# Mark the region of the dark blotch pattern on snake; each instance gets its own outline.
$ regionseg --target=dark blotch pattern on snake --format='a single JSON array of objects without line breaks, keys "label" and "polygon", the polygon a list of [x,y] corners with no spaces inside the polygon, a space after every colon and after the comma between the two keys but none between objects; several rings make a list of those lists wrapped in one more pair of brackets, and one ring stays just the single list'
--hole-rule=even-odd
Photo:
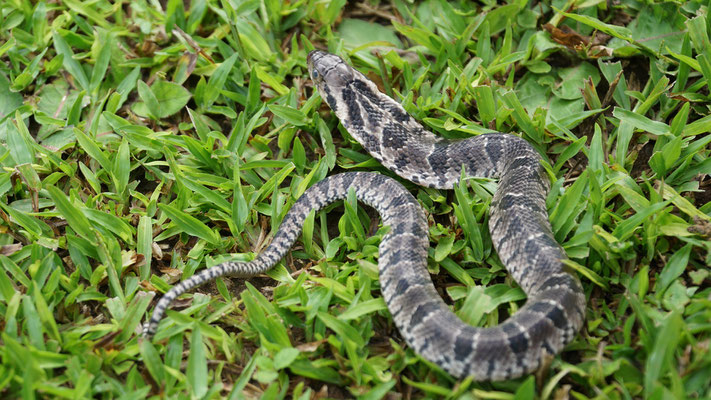
[{"label": "dark blotch pattern on snake", "polygon": [[397,102],[380,92],[373,83],[338,57],[321,51],[313,51],[308,56],[309,71],[320,93],[352,136],[376,159],[402,177],[423,186],[450,189],[458,182],[463,166],[468,176],[499,178],[498,188],[491,203],[489,225],[493,244],[506,268],[528,296],[526,304],[512,316],[498,326],[483,328],[467,325],[456,316],[438,295],[427,271],[428,229],[424,212],[412,195],[398,182],[378,174],[359,172],[334,175],[314,185],[299,198],[286,216],[271,243],[254,261],[246,263],[227,262],[208,269],[178,284],[159,300],[143,334],[151,338],[169,304],[182,293],[219,276],[252,276],[268,270],[286,254],[296,239],[309,212],[345,198],[351,189],[359,200],[375,208],[391,231],[381,240],[379,260],[381,292],[395,323],[408,345],[421,355],[457,377],[471,376],[477,380],[495,380],[513,378],[535,371],[546,358],[556,354],[573,339],[584,321],[585,297],[578,279],[563,269],[564,252],[553,236],[545,205],[549,184],[538,154],[525,140],[510,134],[486,134],[462,140],[449,140],[437,137],[417,123]]}]

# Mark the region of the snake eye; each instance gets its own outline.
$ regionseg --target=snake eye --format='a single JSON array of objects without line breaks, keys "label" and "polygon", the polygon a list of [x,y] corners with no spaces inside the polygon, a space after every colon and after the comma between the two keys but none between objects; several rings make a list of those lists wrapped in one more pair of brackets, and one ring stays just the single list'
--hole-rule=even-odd
[{"label": "snake eye", "polygon": [[318,79],[320,75],[319,75],[318,71],[314,69],[312,72],[312,79],[314,80]]}]

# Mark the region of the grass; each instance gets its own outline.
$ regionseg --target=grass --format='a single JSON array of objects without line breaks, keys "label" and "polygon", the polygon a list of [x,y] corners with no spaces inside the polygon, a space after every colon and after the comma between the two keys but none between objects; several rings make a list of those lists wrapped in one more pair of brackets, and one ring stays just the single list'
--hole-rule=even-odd
[{"label": "grass", "polygon": [[[392,2],[257,1],[197,0],[109,2],[1,0],[0,5],[0,346],[0,398],[343,398],[626,399],[711,398],[711,241],[710,129],[711,31],[708,2],[569,1],[548,3]],[[391,175],[350,138],[313,89],[305,67],[306,53],[313,48],[328,49],[347,58],[433,131],[445,137],[465,137],[492,130],[519,133],[549,158],[553,187],[547,203],[556,237],[564,245],[589,297],[586,324],[574,342],[539,375],[499,383],[456,381],[405,347],[379,294],[376,247],[383,232],[375,215],[350,201],[311,216],[291,254],[266,276],[249,280],[221,279],[177,300],[152,343],[139,339],[140,328],[161,293],[201,269],[229,259],[249,260],[264,247],[292,203],[306,188],[327,175],[346,170],[370,170]],[[443,297],[472,325],[494,325],[521,307],[525,298],[493,252],[485,221],[495,182],[474,180],[449,192],[406,185],[428,211],[431,243],[430,269]]]}]

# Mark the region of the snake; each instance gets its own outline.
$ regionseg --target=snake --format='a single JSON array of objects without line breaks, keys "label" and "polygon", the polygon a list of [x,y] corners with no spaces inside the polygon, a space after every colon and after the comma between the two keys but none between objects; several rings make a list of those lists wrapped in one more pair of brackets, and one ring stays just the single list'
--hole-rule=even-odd
[{"label": "snake", "polygon": [[314,86],[347,131],[374,158],[403,179],[431,188],[452,189],[464,176],[498,179],[498,185],[490,203],[488,225],[492,242],[500,260],[527,297],[525,304],[498,325],[483,327],[469,325],[459,318],[437,292],[427,268],[429,241],[427,216],[418,201],[395,179],[374,172],[348,172],[332,175],[314,184],[297,199],[283,219],[270,244],[250,262],[226,262],[204,270],[174,286],[157,302],[151,317],[144,327],[144,337],[152,338],[169,304],[184,292],[221,276],[248,277],[263,273],[280,261],[295,242],[308,215],[353,193],[359,201],[376,209],[384,226],[391,227],[379,243],[378,267],[381,295],[402,338],[415,352],[457,378],[470,377],[477,381],[510,379],[538,371],[574,339],[584,320],[586,300],[580,281],[565,263],[566,255],[553,233],[546,206],[550,183],[539,153],[524,139],[513,134],[485,133],[462,139],[442,138],[425,129],[396,101],[379,90],[377,85],[336,55],[315,49],[307,55],[307,67]]}]

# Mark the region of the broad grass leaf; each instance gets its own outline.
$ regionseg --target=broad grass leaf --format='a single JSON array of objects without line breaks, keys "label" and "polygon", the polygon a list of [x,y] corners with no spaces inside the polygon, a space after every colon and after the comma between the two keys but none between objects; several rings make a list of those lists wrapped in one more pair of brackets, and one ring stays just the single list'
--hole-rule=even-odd
[{"label": "broad grass leaf", "polygon": [[[440,398],[445,398],[450,396],[452,391],[445,387],[432,383],[416,381],[411,380],[404,376],[400,377],[403,381],[403,382],[410,386],[414,387],[421,390],[425,393],[433,394]],[[431,365],[435,365],[428,362]]]},{"label": "broad grass leaf", "polygon": [[206,106],[212,105],[219,95],[224,86],[235,62],[240,54],[235,53],[234,54],[222,62],[213,72],[208,81],[205,96]]},{"label": "broad grass leaf", "polygon": [[668,205],[669,201],[654,204],[619,223],[611,234],[621,241],[628,239],[641,224],[648,220],[649,217],[658,212]]},{"label": "broad grass leaf", "polygon": [[114,339],[118,342],[129,340],[136,333],[136,328],[140,327],[141,322],[154,296],[153,293],[139,292],[126,307],[126,312],[121,320],[119,324],[120,334]]},{"label": "broad grass leaf", "polygon": [[582,23],[614,37],[628,41],[633,41],[632,37],[632,33],[629,28],[605,23],[596,18],[589,16],[562,12],[562,14],[571,19]]},{"label": "broad grass leaf", "polygon": [[[140,67],[135,67],[131,72],[126,75],[116,87],[116,91],[120,96],[116,103],[112,105],[112,113],[119,109],[127,99],[130,93],[133,91],[137,84],[138,79],[140,75]],[[108,106],[107,109],[108,112]]]},{"label": "broad grass leaf", "polygon": [[282,348],[292,347],[289,335],[283,322],[277,314],[273,305],[256,289],[251,284],[247,283],[247,290],[241,293],[241,298],[244,304],[248,317],[249,323],[263,338],[262,342],[266,345],[270,344]]},{"label": "broad grass leaf", "polygon": [[518,400],[532,400],[536,398],[536,391],[535,376],[529,376],[518,388],[514,394],[514,398]]},{"label": "broad grass leaf", "polygon": [[263,33],[258,31],[245,19],[240,19],[234,21],[239,38],[249,58],[265,62],[273,58],[275,54],[264,37]]},{"label": "broad grass leaf", "polygon": [[104,80],[111,58],[112,51],[115,46],[114,37],[112,33],[98,27],[95,37],[95,40],[92,46],[92,52],[95,57],[94,67],[91,74],[90,86],[88,90],[92,96],[97,95],[101,84]]},{"label": "broad grass leaf", "polygon": [[697,120],[687,124],[683,130],[683,136],[694,136],[702,134],[711,131],[711,115],[707,115]]},{"label": "broad grass leaf", "polygon": [[160,105],[157,97],[146,83],[141,80],[137,82],[137,87],[139,95],[142,100],[144,105],[148,111],[148,115],[154,119],[158,119],[160,116]]},{"label": "broad grass leaf", "polygon": [[582,212],[585,207],[585,201],[580,201],[586,188],[589,186],[588,183],[589,177],[588,170],[584,170],[571,186],[567,188],[554,210],[551,212],[550,219],[554,233],[557,240],[562,240],[567,233],[565,227],[571,227],[571,220],[575,218]]},{"label": "broad grass leaf", "polygon": [[491,298],[486,294],[481,286],[473,286],[468,288],[467,294],[463,303],[457,314],[462,320],[468,324],[476,326],[480,323],[481,319],[485,316],[491,302]]},{"label": "broad grass leaf", "polygon": [[670,127],[662,122],[652,120],[636,112],[632,112],[618,107],[615,107],[613,111],[613,116],[623,121],[627,122],[636,128],[643,130],[656,135],[665,135],[670,133]]},{"label": "broad grass leaf", "polygon": [[639,212],[650,206],[649,200],[642,195],[621,182],[616,182],[615,187],[620,195],[624,198],[625,202],[631,206],[636,212]]},{"label": "broad grass leaf", "polygon": [[686,270],[693,245],[690,242],[674,253],[667,261],[655,285],[655,291],[658,298],[662,296],[664,292],[674,280],[681,276],[681,274]]},{"label": "broad grass leaf", "polygon": [[161,383],[165,381],[165,375],[163,363],[157,350],[150,340],[140,340],[140,344],[139,347],[142,358],[144,364],[155,381]]},{"label": "broad grass leaf", "polygon": [[297,359],[290,364],[289,370],[294,374],[313,379],[338,385],[342,384],[342,380],[338,371],[322,363],[318,366],[314,363],[308,360],[303,360]]},{"label": "broad grass leaf", "polygon": [[313,240],[313,235],[315,216],[316,213],[315,210],[310,210],[302,225],[301,240],[304,245],[304,251],[311,256],[311,258],[317,259],[321,257],[314,257]]},{"label": "broad grass leaf", "polygon": [[513,91],[508,91],[504,93],[502,98],[507,107],[513,110],[512,115],[518,126],[532,139],[537,143],[540,143],[542,139],[541,135],[535,127],[530,117],[524,108],[515,92]]},{"label": "broad grass leaf", "polygon": [[376,298],[358,302],[350,307],[345,311],[339,315],[338,314],[338,319],[342,320],[347,321],[361,317],[361,316],[374,313],[378,311],[383,311],[387,309],[384,299],[380,297],[381,298]]},{"label": "broad grass leaf", "polygon": [[693,218],[699,218],[706,221],[711,220],[709,216],[697,208],[686,198],[679,193],[672,187],[665,183],[661,183],[661,190],[663,199],[668,200],[683,212]]},{"label": "broad grass leaf", "polygon": [[358,209],[355,191],[352,187],[348,190],[346,202],[344,200],[345,218],[349,223],[350,229],[343,229],[339,223],[339,227],[342,233],[351,232],[355,233],[359,243],[362,243],[365,239],[365,231],[361,222],[358,216]]},{"label": "broad grass leaf", "polygon": [[[279,186],[291,173],[295,169],[295,165],[291,162],[287,163],[280,171],[271,176],[262,186],[257,192],[257,194],[252,196],[252,201],[259,202],[263,200],[270,194],[271,194],[274,188]],[[243,169],[245,169],[243,165]]]},{"label": "broad grass leaf", "polygon": [[655,152],[649,160],[649,165],[659,176],[663,176],[679,161],[679,157],[681,153],[682,141],[682,137],[675,137],[663,146],[660,151]]},{"label": "broad grass leaf", "polygon": [[143,102],[134,103],[132,106],[133,111],[140,115],[145,116],[152,115],[160,119],[168,117],[180,111],[188,102],[192,95],[189,91],[182,86],[175,83],[162,80],[158,80],[150,87],[139,81],[137,82],[138,86],[139,94]]},{"label": "broad grass leaf", "polygon": [[462,179],[459,184],[455,186],[454,190],[456,199],[458,204],[453,205],[454,210],[461,227],[465,232],[472,249],[475,261],[482,261],[484,257],[483,240],[481,234],[480,227],[473,212],[472,207],[473,202],[470,198],[468,193],[466,180]]},{"label": "broad grass leaf", "polygon": [[439,52],[444,46],[442,39],[430,31],[417,27],[400,24],[396,20],[392,20],[392,23],[395,29],[405,37],[416,43],[426,47],[435,54]]},{"label": "broad grass leaf", "polygon": [[641,115],[645,115],[659,100],[663,93],[667,93],[670,88],[669,82],[669,78],[665,76],[661,76],[655,83],[653,87],[649,92],[643,99],[642,103],[637,105],[634,110],[637,114]]},{"label": "broad grass leaf", "polygon": [[89,221],[81,211],[71,203],[64,193],[54,186],[48,186],[47,190],[61,216],[65,219],[70,227],[77,233],[92,244],[96,245],[96,235]]},{"label": "broad grass leaf", "polygon": [[486,85],[473,86],[473,92],[482,125],[486,127],[495,119],[496,113],[496,105],[491,87]]},{"label": "broad grass leaf", "polygon": [[[22,295],[22,311],[25,315],[26,324],[25,328],[30,344],[40,350],[44,350],[46,349],[45,345],[44,334],[39,316],[36,308],[32,301],[32,298],[28,295]],[[34,283],[32,287],[35,287]]]},{"label": "broad grass leaf", "polygon": [[673,366],[673,358],[683,329],[685,325],[678,311],[672,311],[662,321],[661,326],[652,332],[656,332],[653,346],[647,349],[649,353],[645,363],[644,387],[645,393],[650,394],[659,383],[659,378],[665,375],[667,371],[674,369]]},{"label": "broad grass leaf", "polygon": [[390,43],[393,47],[402,48],[402,43],[393,30],[381,24],[359,19],[344,18],[338,26],[338,31],[347,49],[354,49],[372,42],[381,42]]},{"label": "broad grass leaf", "polygon": [[618,105],[624,109],[629,110],[631,107],[630,97],[625,94],[628,88],[624,74],[622,74],[622,66],[620,61],[607,63],[599,59],[598,62],[598,67],[609,84],[616,83],[615,89],[613,93],[613,98]]},{"label": "broad grass leaf", "polygon": [[609,288],[605,280],[601,276],[591,269],[584,266],[572,260],[568,259],[561,260],[565,265],[569,267],[578,273],[586,277],[591,281],[602,288],[606,290]]},{"label": "broad grass leaf", "polygon": [[79,92],[77,97],[72,104],[67,115],[67,120],[66,122],[67,126],[78,126],[80,122],[85,105],[84,100],[88,91],[83,90]]},{"label": "broad grass leaf", "polygon": [[325,152],[325,160],[329,170],[334,168],[337,158],[336,151],[331,133],[326,124],[322,119],[318,119],[317,125],[319,134],[321,138],[322,146]]},{"label": "broad grass leaf", "polygon": [[96,225],[109,231],[125,242],[132,245],[134,241],[135,229],[129,224],[120,218],[101,210],[84,208],[82,210],[85,216]]},{"label": "broad grass leaf", "polygon": [[378,400],[382,399],[387,398],[387,395],[397,382],[396,380],[390,380],[385,382],[380,383],[372,387],[372,389],[363,395],[359,396],[359,400]]},{"label": "broad grass leaf", "polygon": [[300,351],[292,347],[287,347],[280,350],[274,357],[274,368],[278,370],[283,369],[287,367],[292,364],[295,359],[300,355]]},{"label": "broad grass leaf", "polygon": [[54,237],[54,234],[50,226],[40,219],[34,217],[1,202],[0,203],[0,207],[19,225],[24,228],[27,232],[32,234],[36,238],[42,237],[43,235],[49,237]]},{"label": "broad grass leaf", "polygon": [[142,215],[140,220],[138,222],[136,245],[136,252],[142,255],[144,261],[140,268],[140,276],[141,280],[146,280],[149,278],[151,270],[151,261],[153,258],[153,219],[146,215]]},{"label": "broad grass leaf", "polygon": [[[202,197],[211,205],[219,208],[226,212],[231,212],[231,205],[223,196],[219,191],[209,189],[202,185],[197,183],[197,179],[187,175],[182,178],[180,182],[192,191]],[[189,174],[189,171],[185,172]]]},{"label": "broad grass leaf", "polygon": [[4,271],[0,271],[0,295],[3,300],[8,305],[15,294],[20,293],[16,289],[12,281],[7,275]]},{"label": "broad grass leaf", "polygon": [[557,72],[561,83],[554,92],[558,97],[569,100],[578,99],[582,97],[582,90],[585,84],[585,80],[589,78],[593,79],[593,84],[597,85],[600,80],[600,75],[597,68],[591,64],[586,62],[583,62],[573,67],[561,69]]},{"label": "broad grass leaf", "polygon": [[10,89],[10,82],[4,74],[0,74],[0,93],[3,93],[3,101],[0,101],[0,131],[2,131],[2,125],[11,123],[7,120],[2,123],[2,116],[11,115],[19,107],[23,105],[23,96],[19,93],[12,92]]},{"label": "broad grass leaf", "polygon": [[526,4],[518,1],[517,3],[507,4],[489,11],[486,16],[486,21],[490,26],[490,35],[494,36],[501,31],[512,24],[515,19],[515,17]]},{"label": "broad grass leaf", "polygon": [[677,136],[681,136],[684,128],[687,123],[689,114],[690,104],[689,102],[685,102],[675,116],[672,121],[671,126],[671,131],[672,135]]},{"label": "broad grass leaf", "polygon": [[272,113],[278,117],[281,118],[289,124],[296,126],[302,126],[308,124],[308,119],[306,115],[301,111],[292,107],[275,104],[271,104],[267,106]]},{"label": "broad grass leaf", "polygon": [[565,162],[573,157],[579,153],[586,143],[587,137],[582,137],[569,144],[560,154],[557,158],[554,166],[553,167],[554,171],[557,172],[561,169]]},{"label": "broad grass leaf", "polygon": [[698,63],[702,73],[706,79],[707,82],[711,82],[711,50],[706,49],[706,51],[696,56],[696,59]]},{"label": "broad grass leaf", "polygon": [[588,152],[589,165],[595,175],[604,173],[603,165],[604,163],[604,150],[602,142],[602,133],[599,125],[595,123],[594,129],[594,133],[590,145],[589,154]]},{"label": "broad grass leaf", "polygon": [[50,337],[56,341],[61,345],[64,339],[60,336],[58,327],[54,315],[50,309],[48,303],[36,281],[32,281],[31,294],[39,317],[42,322],[49,337]]},{"label": "broad grass leaf", "polygon": [[35,162],[35,156],[34,141],[27,128],[19,110],[16,110],[14,122],[16,131],[6,136],[8,150],[10,151],[10,156],[14,159],[16,164],[29,164]]},{"label": "broad grass leaf", "polygon": [[337,336],[341,338],[341,340],[347,339],[353,342],[358,348],[362,348],[365,344],[364,340],[357,330],[349,324],[331,315],[324,312],[318,312],[317,314],[320,320],[330,329],[335,332]]},{"label": "broad grass leaf", "polygon": [[104,15],[97,10],[97,8],[92,6],[92,3],[88,3],[75,0],[68,0],[62,2],[66,5],[71,9],[81,15],[85,16],[94,23],[102,28],[106,28],[110,27],[110,23],[109,23]]},{"label": "broad grass leaf", "polygon": [[191,394],[197,398],[201,398],[208,392],[208,366],[205,351],[205,346],[203,342],[200,327],[195,325],[192,333],[190,342],[191,346],[188,356],[188,362],[186,370],[186,375]]},{"label": "broad grass leaf", "polygon": [[218,244],[220,240],[219,236],[198,219],[168,204],[158,204],[159,209],[166,213],[173,223],[183,231],[190,235],[199,237],[213,244]]},{"label": "broad grass leaf", "polygon": [[[244,228],[250,214],[250,212],[244,193],[243,187],[239,181],[236,178],[233,187],[233,200],[231,204],[230,203],[232,217],[235,225],[241,232]],[[236,164],[235,169],[240,168]]]},{"label": "broad grass leaf", "polygon": [[116,187],[116,193],[121,194],[125,193],[128,184],[131,168],[129,147],[128,140],[124,137],[115,155],[113,163],[112,175],[114,183]]},{"label": "broad grass leaf", "polygon": [[[73,104],[77,97],[79,91],[70,87],[66,80],[58,79],[42,87],[42,91],[39,95],[39,101],[37,105],[38,110],[47,115],[60,120],[62,126],[66,125],[66,120],[69,108],[67,104]],[[3,105],[0,101],[0,112],[2,112]],[[7,97],[9,101],[12,97]],[[0,91],[2,87],[0,84]]]},{"label": "broad grass leaf", "polygon": [[63,66],[77,81],[82,89],[87,90],[90,88],[89,81],[83,69],[79,63],[74,57],[74,54],[71,48],[62,35],[60,34],[61,30],[60,31],[56,31],[52,33],[54,47],[57,53],[63,55]]},{"label": "broad grass leaf", "polygon": [[279,77],[274,75],[269,72],[263,67],[258,65],[254,67],[257,76],[262,82],[266,84],[273,89],[280,95],[286,95],[291,90],[285,86],[281,83],[282,79]]},{"label": "broad grass leaf", "polygon": [[455,238],[453,234],[449,236],[445,236],[440,238],[435,248],[434,255],[434,259],[436,262],[440,262],[449,255],[453,245]]},{"label": "broad grass leaf", "polygon": [[293,143],[292,157],[297,170],[300,174],[305,167],[307,162],[305,150],[303,145],[301,141],[298,137],[295,137]]},{"label": "broad grass leaf", "polygon": [[73,131],[78,143],[81,147],[88,155],[96,160],[101,166],[101,167],[107,171],[113,171],[113,165],[104,153],[93,139],[84,134],[80,129],[74,128]]}]

